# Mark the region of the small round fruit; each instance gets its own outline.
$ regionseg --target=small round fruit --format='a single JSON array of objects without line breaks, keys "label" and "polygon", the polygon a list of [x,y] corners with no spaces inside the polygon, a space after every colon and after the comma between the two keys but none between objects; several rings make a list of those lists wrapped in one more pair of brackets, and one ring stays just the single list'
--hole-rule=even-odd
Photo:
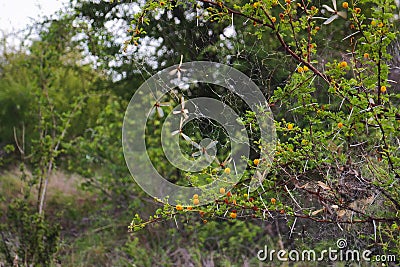
[{"label": "small round fruit", "polygon": [[354,10],[357,14],[361,13],[361,8],[355,8]]},{"label": "small round fruit", "polygon": [[198,199],[199,198],[198,194],[194,194],[193,197],[193,199]]},{"label": "small round fruit", "polygon": [[260,160],[258,159],[254,159],[253,162],[256,167],[260,162]]},{"label": "small round fruit", "polygon": [[337,125],[338,128],[341,128],[345,125],[341,122],[339,122]]},{"label": "small round fruit", "polygon": [[387,90],[386,86],[382,85],[384,86],[381,86],[380,91],[383,93],[385,93]]},{"label": "small round fruit", "polygon": [[231,197],[232,195],[233,194],[229,191],[227,194],[227,197]]},{"label": "small round fruit", "polygon": [[231,212],[230,215],[231,218],[234,219],[237,217],[237,213],[235,212]]},{"label": "small round fruit", "polygon": [[224,171],[225,174],[230,174],[231,171],[229,167],[227,168],[225,168]]},{"label": "small round fruit", "polygon": [[364,53],[364,58],[367,59],[369,58],[369,54],[368,53]]},{"label": "small round fruit", "polygon": [[223,187],[219,189],[220,194],[225,194],[225,187],[224,189]]}]

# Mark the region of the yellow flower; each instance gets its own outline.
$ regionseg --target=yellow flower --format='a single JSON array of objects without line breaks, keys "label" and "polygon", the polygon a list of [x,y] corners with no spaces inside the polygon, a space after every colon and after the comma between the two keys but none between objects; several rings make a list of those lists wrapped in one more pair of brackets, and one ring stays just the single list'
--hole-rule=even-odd
[{"label": "yellow flower", "polygon": [[361,13],[361,8],[356,8],[354,9],[357,14]]},{"label": "yellow flower", "polygon": [[304,72],[306,72],[310,69],[306,66],[303,67]]},{"label": "yellow flower", "polygon": [[343,61],[339,63],[339,67],[342,68],[346,68],[348,64],[347,63],[346,61]]},{"label": "yellow flower", "polygon": [[235,212],[231,212],[230,215],[231,218],[234,219],[237,217],[237,213]]},{"label": "yellow flower", "polygon": [[346,9],[349,7],[349,6],[348,2],[343,2],[342,7]]},{"label": "yellow flower", "polygon": [[274,23],[275,23],[277,19],[275,18],[277,17],[271,17],[271,21]]},{"label": "yellow flower", "polygon": [[193,199],[198,199],[199,198],[198,194],[194,194],[193,197]]},{"label": "yellow flower", "polygon": [[219,194],[225,194],[226,190],[225,192],[225,188],[221,187],[223,188],[220,188],[219,192],[221,193]]},{"label": "yellow flower", "polygon": [[181,211],[183,210],[183,206],[179,204],[177,205],[176,206],[176,210]]},{"label": "yellow flower", "polygon": [[376,26],[377,22],[374,20],[372,20],[371,23],[372,26]]},{"label": "yellow flower", "polygon": [[386,86],[381,86],[380,91],[383,93],[385,93],[387,89]]},{"label": "yellow flower", "polygon": [[378,27],[382,28],[384,25],[381,21],[378,25]]},{"label": "yellow flower", "polygon": [[337,124],[338,128],[341,128],[345,125],[341,122],[340,122]]},{"label": "yellow flower", "polygon": [[364,58],[367,59],[369,58],[369,54],[368,53],[364,53]]},{"label": "yellow flower", "polygon": [[230,174],[231,171],[229,167],[227,168],[225,168],[224,171],[225,174]]},{"label": "yellow flower", "polygon": [[193,203],[194,205],[198,205],[200,203],[198,198],[194,198],[196,199],[193,199]]},{"label": "yellow flower", "polygon": [[254,159],[253,162],[256,167],[259,163],[261,161],[258,159]]},{"label": "yellow flower", "polygon": [[304,71],[303,66],[302,68],[301,66],[297,68],[297,70],[299,73],[303,73]]},{"label": "yellow flower", "polygon": [[288,123],[287,125],[287,129],[290,130],[292,130],[294,126],[292,123]]},{"label": "yellow flower", "polygon": [[276,203],[276,199],[275,198],[271,198],[271,202],[274,206]]}]

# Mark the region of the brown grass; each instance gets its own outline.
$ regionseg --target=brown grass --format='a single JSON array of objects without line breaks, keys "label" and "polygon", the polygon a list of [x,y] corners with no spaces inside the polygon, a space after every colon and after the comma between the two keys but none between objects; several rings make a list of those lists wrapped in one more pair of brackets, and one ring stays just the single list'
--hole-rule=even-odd
[{"label": "brown grass", "polygon": [[[69,175],[64,172],[56,170],[51,175],[49,181],[46,198],[48,200],[62,196],[65,197],[75,197],[79,202],[86,198],[87,200],[87,194],[79,190],[80,184],[83,180],[79,175]],[[6,204],[11,202],[12,200],[23,196],[24,190],[28,190],[21,178],[23,173],[17,168],[14,168],[0,173],[0,195],[6,200],[0,204],[0,209],[4,209]],[[35,202],[37,198],[37,191],[38,185],[34,185],[32,189],[32,194],[29,201]],[[26,171],[27,179],[32,179],[32,174],[28,171]]]}]

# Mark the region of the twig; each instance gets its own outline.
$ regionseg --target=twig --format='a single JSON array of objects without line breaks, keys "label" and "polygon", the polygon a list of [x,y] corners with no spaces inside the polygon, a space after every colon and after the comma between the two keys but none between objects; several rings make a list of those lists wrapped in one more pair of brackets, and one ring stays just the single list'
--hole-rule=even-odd
[{"label": "twig", "polygon": [[302,208],[299,204],[295,199],[289,190],[286,184],[285,186],[284,186],[287,192],[292,199],[299,208],[301,211],[302,209]]},{"label": "twig", "polygon": [[14,139],[17,147],[23,159],[24,157],[24,127],[23,125],[22,144],[22,148],[21,145],[19,143],[18,138],[16,133],[16,129],[14,126],[13,129]]},{"label": "twig", "polygon": [[289,239],[290,239],[293,233],[294,227],[295,229],[295,225],[297,221],[297,217],[296,217],[290,230],[290,232]]}]

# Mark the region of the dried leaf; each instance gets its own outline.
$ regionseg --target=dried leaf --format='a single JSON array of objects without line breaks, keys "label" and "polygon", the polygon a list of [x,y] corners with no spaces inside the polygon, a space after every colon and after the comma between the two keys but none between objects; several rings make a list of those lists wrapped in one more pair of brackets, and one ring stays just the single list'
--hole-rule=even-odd
[{"label": "dried leaf", "polygon": [[320,181],[318,181],[317,184],[322,188],[325,190],[331,190],[331,188],[327,185],[324,183]]},{"label": "dried leaf", "polygon": [[339,210],[337,213],[338,218],[342,218],[346,213],[346,210]]},{"label": "dried leaf", "polygon": [[314,216],[324,211],[324,208],[317,210],[311,213],[312,216]]}]

